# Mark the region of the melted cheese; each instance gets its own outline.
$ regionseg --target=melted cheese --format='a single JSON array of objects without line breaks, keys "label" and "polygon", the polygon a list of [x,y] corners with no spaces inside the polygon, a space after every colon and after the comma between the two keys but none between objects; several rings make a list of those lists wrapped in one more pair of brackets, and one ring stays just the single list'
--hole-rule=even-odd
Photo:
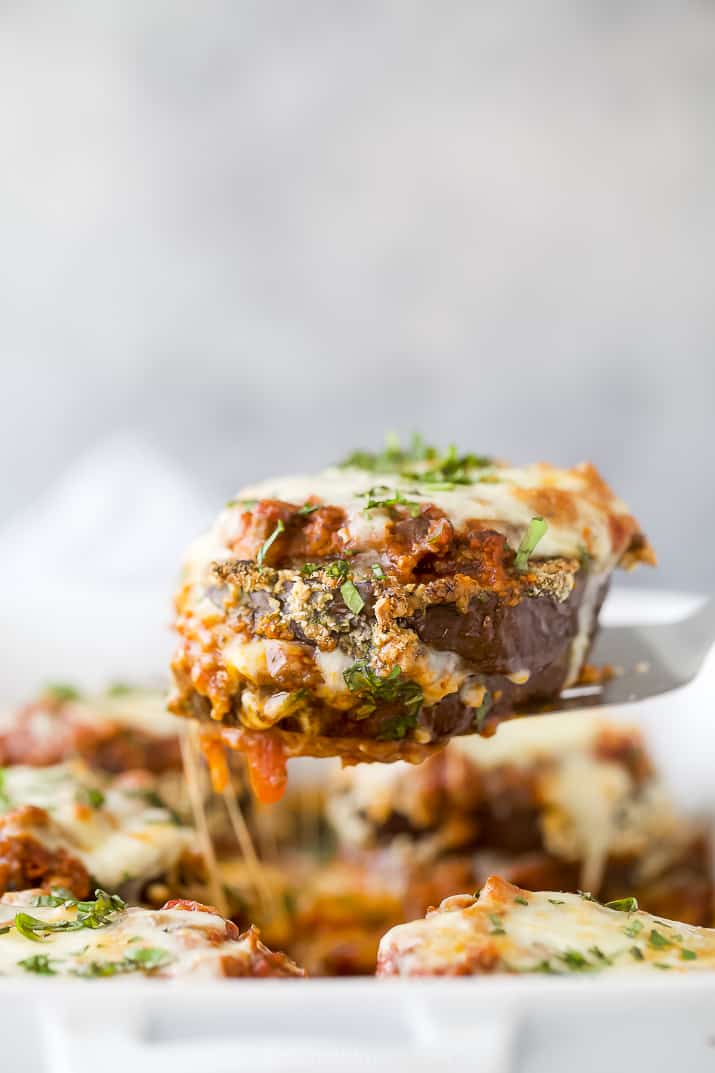
[{"label": "melted cheese", "polygon": [[[16,766],[5,769],[4,788],[10,806],[33,805],[46,810],[52,821],[50,825],[33,831],[33,835],[50,849],[63,848],[80,860],[100,885],[113,891],[128,880],[147,880],[162,875],[175,865],[184,851],[193,845],[196,837],[190,828],[177,825],[167,809],[147,803],[147,794],[153,790],[153,781],[143,775],[126,779],[104,779],[78,762],[42,768]],[[94,790],[101,802],[95,808],[86,803]],[[5,833],[12,834],[12,825],[5,825]]]},{"label": "melted cheese", "polygon": [[495,877],[490,877],[477,900],[466,894],[446,899],[438,909],[427,914],[426,918],[392,928],[381,940],[378,958],[378,975],[406,975],[480,974],[487,972],[544,972],[555,973],[611,971],[650,972],[664,968],[678,972],[715,968],[715,931],[653,917],[645,912],[625,912],[609,909],[580,895],[557,892],[528,892]]},{"label": "melted cheese", "polygon": [[[607,858],[611,855],[639,857],[639,875],[646,877],[655,874],[672,860],[692,833],[690,826],[679,816],[664,785],[655,775],[638,784],[624,765],[599,755],[596,749],[599,736],[610,726],[599,716],[565,714],[503,723],[492,738],[469,737],[455,738],[448,747],[450,756],[467,758],[474,766],[476,775],[504,767],[533,772],[540,813],[539,821],[544,848],[558,858],[581,862],[581,886],[598,891]],[[375,830],[387,822],[393,811],[406,816],[417,829],[430,825],[430,817],[424,815],[426,796],[420,772],[415,772],[409,764],[400,762],[390,765],[363,765],[335,773],[327,812],[343,843],[364,848],[374,843]],[[453,806],[456,814],[465,807],[456,801]],[[449,793],[449,776],[447,772],[445,790]],[[465,776],[459,769],[457,779]]]},{"label": "melted cheese", "polygon": [[[138,908],[131,908],[114,913],[108,926],[67,931],[54,931],[37,941],[29,940],[12,926],[17,912],[27,912],[34,918],[53,923],[75,920],[77,912],[75,907],[36,907],[30,891],[0,899],[0,930],[9,925],[9,930],[0,936],[0,976],[21,976],[32,970],[20,963],[36,955],[46,955],[53,975],[86,975],[93,964],[118,963],[135,956],[137,951],[151,951],[163,961],[155,974],[167,979],[188,976],[193,979],[240,975],[226,970],[225,958],[243,964],[243,975],[253,975],[252,964],[257,952],[263,952],[254,933],[247,933],[239,938],[227,937],[226,921],[215,913],[174,908],[151,911]],[[286,966],[290,975],[301,975],[301,971],[287,961]]]},{"label": "melted cheese", "polygon": [[[455,486],[452,490],[435,490],[425,483],[420,491],[418,481],[391,473],[381,474],[354,468],[330,468],[316,475],[278,477],[245,487],[236,496],[237,501],[273,498],[300,505],[311,497],[346,510],[347,519],[345,529],[357,545],[378,544],[383,540],[386,521],[385,512],[378,510],[365,511],[365,491],[381,483],[420,503],[432,503],[442,510],[455,528],[460,529],[470,520],[487,522],[497,531],[502,532],[515,551],[531,519],[539,512],[528,500],[530,494],[566,493],[570,508],[568,512],[544,513],[549,526],[538,546],[536,558],[578,557],[587,546],[595,574],[611,571],[625,549],[614,545],[610,521],[612,515],[628,516],[628,507],[601,486],[594,492],[591,470],[585,466],[566,470],[541,463],[521,467],[496,466],[487,471],[495,480]],[[230,558],[229,546],[241,510],[240,506],[225,509],[211,530],[192,544],[186,563],[189,578],[204,579],[211,563]]]}]

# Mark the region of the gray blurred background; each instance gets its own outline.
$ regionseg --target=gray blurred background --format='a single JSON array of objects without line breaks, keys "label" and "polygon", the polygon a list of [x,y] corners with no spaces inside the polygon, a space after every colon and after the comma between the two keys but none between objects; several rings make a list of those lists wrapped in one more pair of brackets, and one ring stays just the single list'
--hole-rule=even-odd
[{"label": "gray blurred background", "polygon": [[429,2],[168,2],[8,0],[0,5],[0,298],[2,513],[8,518],[50,487],[71,461],[109,436],[131,432],[181,466],[219,504],[243,481],[274,472],[317,466],[394,429],[520,460],[595,461],[632,505],[661,553],[659,573],[640,572],[637,582],[695,589],[715,586],[714,432],[715,4],[703,2]]}]

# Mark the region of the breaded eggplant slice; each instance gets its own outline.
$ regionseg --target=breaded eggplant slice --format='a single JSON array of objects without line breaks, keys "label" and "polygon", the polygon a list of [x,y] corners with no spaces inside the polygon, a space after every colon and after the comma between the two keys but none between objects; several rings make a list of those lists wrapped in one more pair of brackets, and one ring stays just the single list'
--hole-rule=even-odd
[{"label": "breaded eggplant slice", "polygon": [[545,464],[514,468],[474,456],[439,455],[421,446],[411,454],[394,448],[381,456],[360,456],[315,477],[279,478],[248,488],[228,504],[210,531],[190,548],[176,605],[179,645],[172,666],[176,686],[171,710],[222,726],[225,740],[248,753],[260,797],[276,799],[285,780],[286,755],[340,755],[345,761],[421,759],[455,735],[492,732],[499,719],[522,706],[546,702],[576,680],[586,658],[613,568],[654,558],[633,517],[588,463],[565,471]]}]

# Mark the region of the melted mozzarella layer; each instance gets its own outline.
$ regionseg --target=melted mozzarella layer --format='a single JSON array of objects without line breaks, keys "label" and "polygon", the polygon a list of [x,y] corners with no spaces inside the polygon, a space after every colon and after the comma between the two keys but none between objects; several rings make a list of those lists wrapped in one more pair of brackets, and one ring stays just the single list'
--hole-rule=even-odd
[{"label": "melted mozzarella layer", "polygon": [[[102,778],[79,762],[42,768],[19,766],[6,768],[4,778],[5,808],[32,805],[47,811],[53,822],[48,826],[37,828],[32,834],[50,849],[64,848],[83,863],[91,875],[104,887],[113,890],[129,880],[148,880],[163,874],[176,864],[183,851],[191,847],[196,837],[190,828],[176,825],[169,810],[151,803],[153,781],[149,778],[114,779]],[[6,825],[6,833],[12,834],[12,827]]]},{"label": "melted mozzarella layer", "polygon": [[223,959],[227,957],[245,962],[248,976],[255,945],[250,934],[234,940],[226,937],[226,921],[215,913],[180,909],[163,909],[154,911],[132,908],[116,912],[107,926],[69,931],[53,931],[36,941],[29,940],[12,925],[17,912],[25,912],[39,920],[54,924],[75,921],[77,912],[74,907],[35,907],[28,891],[18,895],[6,895],[0,902],[0,931],[9,925],[9,930],[0,936],[0,976],[19,976],[37,970],[21,963],[38,955],[48,958],[50,975],[86,975],[92,966],[106,966],[139,957],[140,965],[143,951],[152,952],[145,964],[158,963],[158,974],[163,977],[220,977],[226,975]]},{"label": "melted mozzarella layer", "polygon": [[[602,486],[595,490],[590,468],[581,467],[565,470],[541,463],[520,467],[496,466],[488,471],[492,479],[442,490],[392,473],[378,474],[355,468],[330,468],[316,475],[276,477],[243,488],[236,496],[236,502],[273,498],[301,505],[311,497],[346,510],[346,531],[357,545],[378,544],[383,539],[386,516],[382,509],[365,510],[365,492],[378,484],[398,491],[417,503],[432,503],[442,510],[457,530],[470,520],[488,522],[496,530],[502,532],[515,550],[534,515],[542,513],[549,525],[537,548],[536,558],[578,557],[587,547],[595,574],[612,569],[625,548],[614,548],[611,516],[629,514],[626,505]],[[224,510],[211,530],[192,545],[187,562],[189,576],[202,576],[208,564],[231,557],[227,545],[231,540],[241,505]],[[548,511],[548,495],[565,495],[569,507]],[[546,503],[538,511],[533,502]]]},{"label": "melted mozzarella layer", "polygon": [[644,972],[661,969],[684,971],[715,968],[715,931],[653,917],[645,912],[626,912],[610,909],[580,895],[557,892],[528,892],[492,876],[476,901],[466,894],[447,899],[424,919],[392,928],[381,940],[378,958],[378,974],[418,975],[475,974],[498,971],[560,973],[610,971]]}]

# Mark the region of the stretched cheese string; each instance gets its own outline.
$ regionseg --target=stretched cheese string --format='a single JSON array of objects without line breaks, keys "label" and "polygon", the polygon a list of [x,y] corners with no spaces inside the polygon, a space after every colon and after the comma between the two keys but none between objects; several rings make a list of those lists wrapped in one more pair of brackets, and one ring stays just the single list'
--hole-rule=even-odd
[{"label": "stretched cheese string", "polygon": [[222,794],[230,822],[246,864],[249,879],[257,892],[272,912],[273,906],[273,896],[269,885],[239,804],[235,788],[229,774],[227,784]]},{"label": "stretched cheese string", "polygon": [[208,889],[212,903],[222,916],[227,917],[229,909],[219,874],[216,856],[210,833],[205,809],[204,798],[201,788],[200,765],[201,751],[199,741],[200,730],[197,725],[188,719],[180,734],[180,744],[182,761],[186,777],[192,811],[197,831],[200,850],[205,861],[208,873]]}]

